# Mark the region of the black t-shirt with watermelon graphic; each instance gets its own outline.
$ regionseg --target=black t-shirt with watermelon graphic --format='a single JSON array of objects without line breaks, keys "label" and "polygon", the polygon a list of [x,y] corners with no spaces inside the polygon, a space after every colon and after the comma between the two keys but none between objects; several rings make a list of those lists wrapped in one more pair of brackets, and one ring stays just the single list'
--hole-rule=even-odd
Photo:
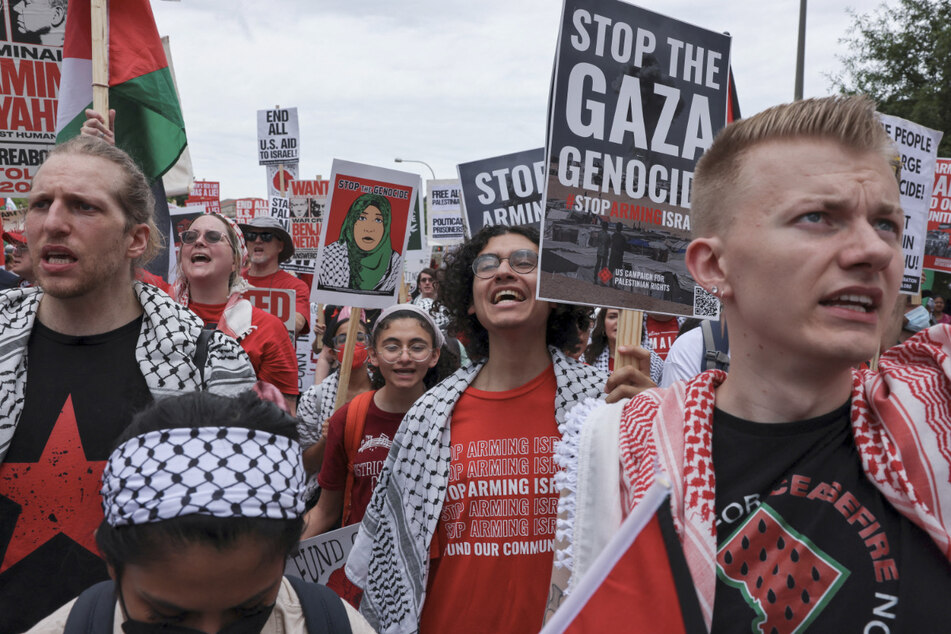
[{"label": "black t-shirt with watermelon graphic", "polygon": [[944,632],[951,622],[951,566],[925,532],[895,510],[864,475],[849,425],[849,403],[824,416],[791,423],[762,424],[746,421],[717,410],[714,415],[713,458],[716,474],[717,552],[717,582],[713,621],[713,632],[755,632],[783,634],[795,632]]}]

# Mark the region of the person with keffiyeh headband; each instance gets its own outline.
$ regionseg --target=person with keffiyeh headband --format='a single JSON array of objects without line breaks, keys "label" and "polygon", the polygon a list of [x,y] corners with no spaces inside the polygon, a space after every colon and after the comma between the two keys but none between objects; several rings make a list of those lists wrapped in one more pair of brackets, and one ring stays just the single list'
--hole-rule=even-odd
[{"label": "person with keffiyeh headband", "polygon": [[109,457],[102,475],[103,518],[94,538],[107,563],[111,580],[94,586],[40,622],[30,634],[56,634],[78,631],[94,634],[170,632],[196,634],[221,632],[252,634],[372,633],[366,621],[328,588],[283,576],[287,557],[296,550],[302,525],[304,476],[294,419],[250,391],[232,399],[199,392],[161,400],[135,417]]}]

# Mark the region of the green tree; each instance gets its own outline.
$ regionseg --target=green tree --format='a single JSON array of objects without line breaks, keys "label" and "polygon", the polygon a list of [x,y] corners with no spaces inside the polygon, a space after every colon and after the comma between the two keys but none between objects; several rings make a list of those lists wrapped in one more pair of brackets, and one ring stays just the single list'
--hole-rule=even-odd
[{"label": "green tree", "polygon": [[844,69],[842,73],[832,76],[833,88],[844,94],[867,94],[879,104],[879,111],[904,118],[945,133],[938,151],[938,156],[951,157],[951,3],[947,0],[898,0],[891,6],[883,2],[872,14],[859,14],[850,9],[854,22],[843,42],[849,52],[840,58]]}]

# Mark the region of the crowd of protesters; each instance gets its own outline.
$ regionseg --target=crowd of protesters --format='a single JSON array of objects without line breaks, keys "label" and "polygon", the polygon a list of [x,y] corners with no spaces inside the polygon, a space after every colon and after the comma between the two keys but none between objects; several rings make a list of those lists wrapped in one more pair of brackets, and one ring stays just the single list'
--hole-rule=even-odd
[{"label": "crowd of protesters", "polygon": [[[618,341],[619,310],[541,301],[536,296],[540,259],[538,230],[523,226],[487,226],[414,280],[414,300],[377,311],[332,306],[312,325],[307,285],[278,266],[295,252],[292,238],[275,219],[263,218],[242,226],[219,214],[200,215],[184,233],[174,285],[143,283],[140,267],[159,249],[148,184],[133,160],[102,137],[106,120],[91,115],[82,136],[57,147],[34,176],[23,233],[4,233],[10,277],[0,295],[0,592],[0,630],[15,632],[113,631],[248,632],[537,632],[573,592],[618,528],[658,480],[670,484],[669,512],[688,576],[680,610],[695,613],[703,631],[739,632],[763,623],[780,631],[868,631],[876,614],[894,631],[939,631],[951,615],[945,596],[951,588],[951,327],[942,296],[911,303],[899,294],[903,220],[893,148],[867,99],[855,97],[808,100],[773,108],[725,128],[694,173],[693,239],[686,253],[691,275],[722,304],[722,320],[704,328],[664,315],[647,314],[636,342]],[[357,590],[353,607],[325,588],[283,577],[284,562],[302,538],[359,523],[345,575]],[[241,296],[251,287],[295,289],[298,300],[293,331],[299,337],[313,331],[319,356],[315,383],[298,394],[297,363],[285,325]],[[642,561],[631,595],[654,597],[657,559]],[[388,253],[367,289],[389,284],[399,260]],[[618,629],[652,632],[650,623],[629,623]],[[775,302],[778,279],[787,284],[786,302]],[[354,352],[348,369],[340,367],[348,343]],[[614,258],[607,238],[598,260]]]}]

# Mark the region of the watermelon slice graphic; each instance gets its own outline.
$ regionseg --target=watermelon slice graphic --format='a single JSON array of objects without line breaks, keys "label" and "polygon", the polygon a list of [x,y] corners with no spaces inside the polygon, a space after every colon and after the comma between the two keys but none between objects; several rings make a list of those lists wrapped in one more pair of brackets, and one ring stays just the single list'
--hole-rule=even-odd
[{"label": "watermelon slice graphic", "polygon": [[793,634],[801,632],[817,617],[848,578],[850,572],[787,524],[779,514],[767,504],[762,504],[720,547],[717,556],[717,573],[725,583],[740,590],[746,601],[757,614],[752,623],[752,632],[762,634]]}]

